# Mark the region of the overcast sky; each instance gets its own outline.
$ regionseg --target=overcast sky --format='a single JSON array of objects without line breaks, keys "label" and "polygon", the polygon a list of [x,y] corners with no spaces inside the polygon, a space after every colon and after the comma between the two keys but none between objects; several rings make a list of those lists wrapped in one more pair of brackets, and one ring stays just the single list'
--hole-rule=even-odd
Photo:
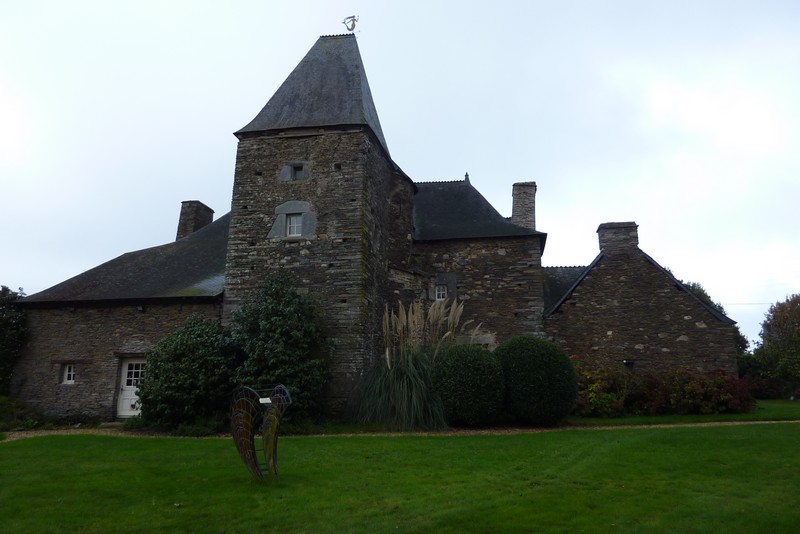
[{"label": "overcast sky", "polygon": [[682,280],[702,283],[750,339],[756,339],[767,307],[800,289],[800,2],[757,0],[439,2],[311,1],[49,1],[4,2],[0,19],[0,283],[34,294],[121,254],[174,240],[181,200],[200,199],[221,215],[229,211],[238,130],[255,116],[320,35],[345,33],[344,17],[359,15],[355,32],[392,159],[415,181],[458,180],[468,171],[472,183],[503,215],[510,216],[512,183],[537,181],[537,229],[548,233],[544,265],[587,265],[598,253],[596,229],[601,222],[637,221],[641,248]]}]

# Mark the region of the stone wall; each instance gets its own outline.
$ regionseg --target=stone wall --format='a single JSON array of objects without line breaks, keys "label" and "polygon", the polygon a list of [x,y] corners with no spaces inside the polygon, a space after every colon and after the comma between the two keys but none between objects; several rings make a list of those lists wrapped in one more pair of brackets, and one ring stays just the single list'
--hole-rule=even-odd
[{"label": "stone wall", "polygon": [[[29,308],[25,310],[30,333],[29,340],[15,368],[12,380],[12,394],[34,407],[53,416],[69,418],[94,418],[110,420],[115,418],[122,357],[143,356],[146,351],[185,322],[186,318],[194,314],[219,319],[221,306],[213,303],[179,304],[150,304],[142,306],[128,305],[96,307],[84,306],[49,308]],[[69,363],[75,364],[76,375],[74,384],[61,384],[62,366]]]},{"label": "stone wall", "polygon": [[197,200],[182,201],[182,203],[176,235],[176,240],[179,240],[210,224],[213,220],[214,210]]},{"label": "stone wall", "polygon": [[[287,135],[265,135],[240,139],[237,156],[226,272],[224,320],[274,269],[287,269],[292,272],[300,289],[308,291],[318,302],[322,310],[325,331],[330,343],[328,363],[331,374],[327,405],[332,414],[341,414],[356,382],[372,360],[381,341],[380,316],[389,291],[388,262],[402,263],[403,245],[410,231],[412,185],[395,171],[371,131],[360,129],[339,131],[317,131]],[[276,208],[293,202],[307,203],[315,225],[301,236],[289,237],[273,230],[281,220]],[[292,178],[290,171],[295,165],[303,171]]]},{"label": "stone wall", "polygon": [[674,280],[634,246],[626,250],[606,248],[603,256],[559,309],[544,320],[549,335],[563,346],[569,355],[586,367],[622,368],[627,367],[636,371],[660,372],[678,368],[702,372],[720,369],[730,373],[736,373],[735,329],[731,324],[717,318],[693,296],[677,286]]},{"label": "stone wall", "polygon": [[513,202],[512,205],[512,213],[511,222],[518,225],[532,230],[536,230],[535,206],[535,199],[537,190],[537,186],[535,182],[521,182],[513,184],[512,195]]},{"label": "stone wall", "polygon": [[454,240],[419,242],[414,245],[413,254],[421,270],[431,272],[429,297],[434,298],[430,292],[438,277],[448,274],[454,275],[458,300],[466,302],[461,324],[472,319],[476,325],[482,323],[481,329],[485,332],[495,334],[495,341],[499,343],[515,335],[541,335],[543,306],[541,256],[539,236],[486,239]]}]

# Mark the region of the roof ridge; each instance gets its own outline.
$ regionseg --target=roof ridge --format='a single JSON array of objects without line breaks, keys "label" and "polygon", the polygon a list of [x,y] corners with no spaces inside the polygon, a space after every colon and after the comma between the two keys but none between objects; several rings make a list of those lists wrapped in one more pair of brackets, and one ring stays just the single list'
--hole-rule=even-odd
[{"label": "roof ridge", "polygon": [[449,184],[460,183],[469,184],[469,181],[462,179],[460,180],[445,180],[423,181],[415,181],[415,184],[421,185],[424,184],[441,184],[445,183]]}]

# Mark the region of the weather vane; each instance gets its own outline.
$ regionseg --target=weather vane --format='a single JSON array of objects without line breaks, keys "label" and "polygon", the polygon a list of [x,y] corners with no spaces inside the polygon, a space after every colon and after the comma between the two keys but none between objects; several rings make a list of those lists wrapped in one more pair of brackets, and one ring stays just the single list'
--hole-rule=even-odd
[{"label": "weather vane", "polygon": [[342,22],[346,27],[348,31],[353,32],[356,24],[358,20],[358,16],[353,15],[355,16],[350,16],[345,18]]}]

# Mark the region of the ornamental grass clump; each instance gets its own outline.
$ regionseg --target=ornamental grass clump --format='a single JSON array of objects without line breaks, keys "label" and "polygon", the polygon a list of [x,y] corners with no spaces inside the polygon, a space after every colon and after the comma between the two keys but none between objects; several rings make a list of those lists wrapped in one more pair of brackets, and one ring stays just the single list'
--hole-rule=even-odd
[{"label": "ornamental grass clump", "polygon": [[464,306],[462,302],[436,301],[425,311],[421,302],[415,301],[407,307],[400,302],[397,313],[386,305],[382,325],[384,344],[384,356],[365,374],[355,394],[351,409],[353,419],[356,423],[375,425],[395,430],[432,430],[446,427],[443,405],[432,384],[432,370],[436,362],[437,355],[443,346],[454,342]]},{"label": "ornamental grass clump", "polygon": [[506,387],[506,398],[505,407],[509,414],[521,422],[550,426],[555,425],[570,413],[575,405],[577,394],[577,379],[574,367],[562,349],[553,343],[543,339],[531,336],[517,336],[501,344],[495,351],[503,369]]}]

